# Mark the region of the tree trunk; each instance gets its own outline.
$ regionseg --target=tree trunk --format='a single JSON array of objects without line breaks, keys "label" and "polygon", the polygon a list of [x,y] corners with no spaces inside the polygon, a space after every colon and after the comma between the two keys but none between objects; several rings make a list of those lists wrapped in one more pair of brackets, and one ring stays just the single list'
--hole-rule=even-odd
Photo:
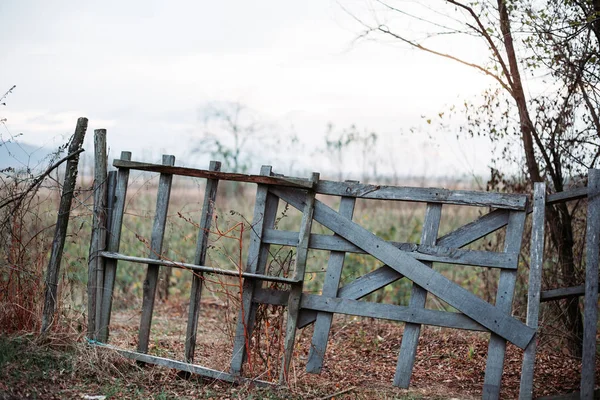
[{"label": "tree trunk", "polygon": [[[504,0],[498,0],[498,7],[500,19],[500,25],[511,75],[510,79],[512,92],[512,96],[516,103],[519,115],[521,133],[527,168],[531,182],[539,182],[544,180],[540,172],[540,168],[535,158],[534,142],[535,130],[527,108],[527,102],[518,67],[518,61],[514,46],[510,24],[510,17]],[[547,222],[549,227],[551,240],[558,254],[560,273],[564,286],[575,286],[575,269],[573,253],[573,233],[571,216],[565,203],[561,203],[552,207],[547,207]],[[581,356],[582,345],[581,340],[583,332],[583,323],[578,300],[570,300],[562,314],[562,318],[565,328],[571,335],[568,341],[568,346],[572,355]],[[549,173],[555,179],[554,186],[557,190],[562,190],[562,175],[555,173]],[[548,169],[552,169],[553,165],[547,165]]]}]

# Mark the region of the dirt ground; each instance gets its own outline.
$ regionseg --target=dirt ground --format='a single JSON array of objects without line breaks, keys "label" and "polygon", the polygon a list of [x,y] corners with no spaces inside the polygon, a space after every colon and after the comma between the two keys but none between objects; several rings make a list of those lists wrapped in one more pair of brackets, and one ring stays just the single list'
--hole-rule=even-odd
[{"label": "dirt ground", "polygon": [[[477,333],[432,327],[423,327],[409,390],[396,389],[392,385],[404,324],[371,319],[335,315],[323,368],[320,376],[304,372],[312,335],[312,326],[298,332],[295,355],[288,380],[291,392],[301,396],[319,398],[329,394],[341,393],[334,398],[480,398],[483,384],[489,334]],[[235,315],[231,315],[226,304],[214,300],[203,303],[195,359],[195,363],[211,368],[226,371],[229,367]],[[579,386],[581,361],[567,356],[562,348],[545,342],[538,349],[534,385],[535,397],[576,391]],[[169,302],[156,305],[150,353],[169,358],[182,359],[187,315],[187,303]],[[255,351],[245,367],[245,375],[265,380],[278,381],[281,348],[275,348],[283,333],[276,317],[270,315],[270,326],[263,323],[258,329],[264,329],[260,342],[260,351]],[[518,394],[523,351],[510,343],[507,347],[501,398],[517,398]],[[113,319],[111,343],[135,350],[139,313],[117,312]]]}]

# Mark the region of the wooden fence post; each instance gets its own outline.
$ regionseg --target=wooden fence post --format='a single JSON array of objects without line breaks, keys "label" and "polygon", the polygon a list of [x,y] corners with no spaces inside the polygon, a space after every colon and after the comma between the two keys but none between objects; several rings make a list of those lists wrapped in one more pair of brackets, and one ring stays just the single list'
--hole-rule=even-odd
[{"label": "wooden fence post", "polygon": [[[120,239],[122,227],[129,174],[129,169],[120,169],[117,174],[117,179],[115,187],[114,205],[110,215],[110,223],[107,241],[107,250],[113,252],[118,252],[120,244]],[[112,307],[112,300],[117,268],[117,260],[106,260],[105,266],[102,299],[100,317],[100,323],[97,327],[98,331],[97,340],[101,342],[107,342],[109,334],[109,326]],[[131,160],[131,152],[121,152],[121,160]]]},{"label": "wooden fence post", "polygon": [[[543,266],[544,246],[545,204],[546,194],[545,183],[535,183],[534,187],[530,254],[531,254],[528,290],[527,317],[527,325],[537,330],[539,314],[541,291],[541,282]],[[536,347],[537,333],[525,350],[523,360],[519,395],[519,399],[524,400],[531,399],[533,395],[533,384],[536,353]]]},{"label": "wooden fence post", "polygon": [[98,297],[97,290],[99,285],[98,278],[98,273],[102,259],[98,255],[99,251],[105,250],[106,232],[106,223],[107,215],[106,211],[107,195],[107,163],[106,140],[106,129],[98,129],[94,131],[94,171],[93,194],[94,201],[93,214],[93,220],[88,261],[88,283],[87,287],[88,299],[88,325],[87,334],[89,339],[96,339],[96,318],[97,304],[101,302],[101,297]]},{"label": "wooden fence post", "polygon": [[[199,230],[197,241],[194,264],[199,265],[205,265],[207,250],[208,246],[209,232],[211,225],[219,180],[215,179],[208,179],[205,191]],[[186,333],[185,352],[184,356],[186,362],[193,363],[196,343],[197,328],[200,310],[200,306],[203,284],[203,273],[199,272],[193,272],[193,277],[190,298],[189,312]],[[214,171],[220,171],[221,167],[221,162],[215,161],[210,161],[209,170]]]},{"label": "wooden fence post", "polygon": [[600,236],[600,169],[590,169],[588,177],[588,201],[587,222],[586,263],[584,306],[584,327],[581,384],[581,399],[590,399],[594,397],[596,350],[597,352],[596,338],[598,315],[598,279]]},{"label": "wooden fence post", "polygon": [[[149,258],[157,260],[161,258],[163,242],[168,211],[169,202],[172,183],[172,174],[161,173],[158,188],[155,217],[152,230],[150,247],[149,252]],[[145,354],[148,350],[150,331],[152,319],[160,267],[158,264],[149,264],[147,270],[147,274],[143,284],[143,297],[142,312],[138,339],[138,351]],[[173,166],[176,158],[172,155],[163,155],[162,160],[163,165]]]},{"label": "wooden fence post", "polygon": [[[45,296],[42,321],[41,333],[46,332],[53,323],[56,305],[58,280],[60,272],[60,265],[66,237],[72,200],[74,195],[78,170],[79,155],[76,155],[67,162],[64,182],[58,214],[55,233],[45,281]],[[79,151],[82,147],[88,123],[87,118],[82,117],[78,119],[75,131],[68,149],[69,154]]]}]

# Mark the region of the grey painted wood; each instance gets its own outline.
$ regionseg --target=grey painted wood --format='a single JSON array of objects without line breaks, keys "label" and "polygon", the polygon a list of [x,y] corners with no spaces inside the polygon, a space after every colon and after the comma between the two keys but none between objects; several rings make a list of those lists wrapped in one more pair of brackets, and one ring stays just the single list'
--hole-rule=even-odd
[{"label": "grey painted wood", "polygon": [[107,174],[106,129],[96,129],[94,132],[94,156],[93,209],[93,217],[88,262],[88,281],[87,285],[88,303],[88,317],[87,338],[95,340],[97,331],[96,326],[97,310],[99,309],[100,299],[97,295],[98,283],[98,272],[101,268],[100,265],[102,261],[97,252],[105,249],[106,233]]},{"label": "grey painted wood", "polygon": [[[390,243],[408,255],[420,261],[425,261],[463,265],[481,266],[485,267],[517,269],[518,253],[498,253],[487,251],[465,250],[447,247],[409,243],[391,242]],[[365,253],[363,250],[344,239],[338,236],[318,234],[311,234],[308,246],[312,249],[325,250],[338,252]],[[273,244],[292,246],[297,246],[297,232],[268,229],[264,235],[263,242]]]},{"label": "grey painted wood", "polygon": [[525,209],[527,199],[526,195],[483,192],[460,190],[452,190],[436,188],[423,188],[390,186],[328,181],[320,181],[317,187],[317,193],[322,194],[353,197],[368,199],[378,199],[423,202],[491,207],[519,210]]},{"label": "grey painted wood", "polygon": [[584,305],[584,326],[581,383],[581,399],[592,398],[594,394],[597,341],[596,343],[598,316],[598,278],[600,239],[600,169],[590,169],[588,176],[588,200],[586,242],[586,271]]},{"label": "grey painted wood", "polygon": [[100,349],[104,349],[117,352],[127,358],[145,363],[158,365],[210,378],[233,383],[242,383],[255,385],[261,387],[272,387],[274,384],[264,381],[235,376],[226,372],[212,369],[193,364],[141,353],[119,348],[114,346],[101,344],[95,346]]},{"label": "grey painted wood", "polygon": [[[107,241],[107,250],[110,252],[118,252],[119,248],[123,219],[129,174],[129,169],[123,169],[118,171],[117,176],[117,181],[115,189],[114,206],[110,215],[110,226]],[[117,263],[117,259],[110,259],[105,261],[104,288],[104,292],[102,296],[101,322],[98,328],[97,340],[105,343],[108,341],[110,320],[112,305],[112,298],[116,275]],[[131,160],[131,152],[121,152],[121,160]]]},{"label": "grey painted wood", "polygon": [[464,225],[452,232],[439,238],[437,242],[438,245],[453,248],[459,248],[467,245],[507,225],[508,223],[509,211],[505,210],[494,210],[472,222]]},{"label": "grey painted wood", "polygon": [[69,145],[68,154],[76,154],[67,160],[64,179],[53,241],[45,279],[44,290],[44,301],[42,315],[42,320],[41,333],[46,332],[54,322],[56,307],[56,301],[58,294],[58,285],[60,273],[60,269],[70,216],[72,200],[74,196],[78,171],[79,157],[87,129],[88,123],[87,118],[80,117],[77,122],[74,134]]},{"label": "grey painted wood", "polygon": [[[206,185],[200,221],[194,261],[194,265],[205,265],[209,234],[212,221],[218,186],[218,180],[214,179],[208,179]],[[200,310],[200,306],[203,284],[203,276],[202,272],[193,272],[189,311],[186,332],[185,351],[184,356],[186,362],[192,363],[194,359],[194,354],[196,342],[196,335]],[[221,163],[217,161],[211,161],[209,167],[209,171],[220,171],[221,167]]]},{"label": "grey painted wood", "polygon": [[[112,219],[112,212],[114,208],[117,177],[117,171],[108,171],[107,186],[107,197],[106,220],[104,228],[104,246],[102,250],[106,249],[107,245],[108,235],[110,230]],[[99,261],[97,273],[96,310],[96,323],[95,340],[98,340],[98,335],[101,324],[102,305],[103,301],[105,268],[106,260],[99,251],[98,258]]]},{"label": "grey painted wood", "polygon": [[[407,323],[404,328],[393,384],[403,388],[408,388],[414,365],[421,328],[420,324]],[[441,217],[442,205],[438,204],[428,203],[426,210],[421,238],[421,244],[428,245],[435,245],[436,243]],[[421,309],[425,307],[427,291],[419,286],[413,283],[409,305],[410,309]],[[431,268],[432,264],[427,261],[424,265]]]},{"label": "grey painted wood", "polygon": [[[320,373],[322,368],[324,356],[326,351],[329,334],[332,322],[333,314],[325,312],[319,312],[317,316],[310,349],[306,369],[310,373]],[[329,258],[322,290],[322,295],[330,297],[334,297],[337,295],[346,253],[338,251],[332,251]],[[352,219],[356,202],[355,198],[342,197],[340,203],[339,214],[347,218]],[[310,245],[310,239],[315,235],[311,235],[309,239],[309,247]],[[334,238],[337,236],[330,236]]]},{"label": "grey painted wood", "polygon": [[[504,337],[492,333],[488,347],[488,351],[484,381],[483,396],[484,399],[498,399],[500,395],[501,382],[506,348],[506,341]],[[496,308],[510,317],[511,316],[514,293],[517,276],[517,271],[509,270],[502,270],[499,278],[498,289],[496,297]],[[513,253],[519,251],[521,247],[523,233],[527,214],[523,212],[511,211],[505,237],[504,251]],[[529,328],[535,333],[537,329]],[[531,342],[530,338],[525,347]]]},{"label": "grey painted wood", "polygon": [[119,159],[115,159],[112,165],[120,169],[131,169],[151,172],[164,173],[181,176],[242,182],[303,188],[310,188],[311,184],[310,180],[298,178],[281,176],[250,175],[244,174],[205,170],[175,166],[165,166],[160,164],[156,164],[137,162]]},{"label": "grey painted wood", "polygon": [[555,301],[568,298],[579,297],[583,296],[585,293],[585,285],[580,285],[576,286],[563,288],[554,289],[543,291],[541,293],[541,302]]},{"label": "grey painted wood", "polygon": [[[459,248],[467,245],[478,239],[507,225],[508,221],[508,210],[495,210],[466,225],[462,226],[438,239],[438,245]],[[338,296],[344,298],[355,299],[359,299],[399,279],[404,276],[388,266],[383,266],[361,277],[339,289]],[[308,310],[302,310],[299,320],[299,327],[304,327],[314,322],[316,318],[316,312]]]},{"label": "grey painted wood", "polygon": [[588,194],[588,187],[579,187],[581,188],[576,188],[561,192],[551,194],[547,196],[546,203],[547,205],[562,202],[575,200],[585,198]]},{"label": "grey painted wood", "polygon": [[[535,183],[534,186],[530,254],[530,265],[528,289],[527,318],[527,325],[537,330],[538,325],[540,302],[541,283],[543,263],[544,247],[545,203],[546,195],[545,183]],[[536,354],[536,339],[535,336],[525,350],[523,358],[519,396],[520,400],[527,400],[533,398],[533,390],[534,370]]]},{"label": "grey painted wood", "polygon": [[[318,222],[362,248],[368,253],[407,277],[430,292],[487,328],[510,341],[521,348],[525,348],[533,336],[535,331],[516,319],[502,312],[502,310],[484,301],[432,269],[428,268],[418,261],[410,257],[404,255],[392,245],[379,238],[359,225],[343,217],[320,201],[316,201],[314,217]],[[276,188],[271,191],[297,209],[303,207],[304,194],[297,190]]]},{"label": "grey painted wood", "polygon": [[[151,240],[149,252],[149,258],[153,260],[158,260],[162,258],[162,249],[168,211],[173,175],[161,173],[158,186],[155,216],[151,236]],[[143,296],[140,327],[138,337],[138,351],[142,353],[147,353],[149,344],[149,340],[154,306],[159,274],[160,265],[149,262],[146,277],[143,284]],[[172,155],[163,155],[162,160],[163,164],[173,166],[176,158]]]},{"label": "grey painted wood", "polygon": [[[247,273],[256,273],[259,269],[261,261],[266,258],[264,253],[269,250],[262,245],[262,238],[265,227],[269,227],[270,222],[269,219],[274,219],[273,214],[276,214],[277,202],[275,197],[268,194],[268,186],[258,184],[248,253],[248,260],[246,268]],[[249,342],[249,329],[250,319],[252,312],[252,300],[256,284],[251,280],[245,278],[242,285],[241,298],[241,305],[236,326],[236,331],[234,339],[232,359],[230,365],[230,370],[232,374],[237,375],[241,374],[242,368]],[[261,176],[270,177],[272,168],[264,165],[261,169]]]},{"label": "grey painted wood", "polygon": [[234,270],[230,270],[220,269],[208,266],[201,266],[189,263],[178,262],[169,260],[156,260],[146,257],[131,256],[115,252],[104,251],[99,253],[102,257],[111,260],[120,260],[143,264],[149,264],[149,263],[163,266],[219,275],[223,275],[247,279],[252,279],[260,281],[265,281],[289,284],[298,283],[297,279],[266,275],[254,273],[241,272]]},{"label": "grey painted wood", "polygon": [[[295,273],[295,278],[302,280],[298,283],[291,285],[287,309],[286,335],[284,341],[284,351],[281,370],[279,379],[281,384],[288,382],[289,372],[289,368],[293,354],[298,318],[300,310],[300,303],[302,295],[303,283],[308,256],[309,246],[308,247],[313,219],[315,201],[315,191],[307,191],[304,201],[303,213],[299,233],[299,239],[296,252]],[[311,181],[314,188],[319,180],[319,173],[313,173],[311,177]]]},{"label": "grey painted wood", "polygon": [[339,313],[349,315],[384,319],[415,324],[422,324],[477,331],[489,332],[489,330],[463,314],[459,313],[440,311],[421,308],[415,308],[390,304],[370,302],[330,297],[305,293],[302,296],[301,304],[302,308],[324,311],[331,313]]}]

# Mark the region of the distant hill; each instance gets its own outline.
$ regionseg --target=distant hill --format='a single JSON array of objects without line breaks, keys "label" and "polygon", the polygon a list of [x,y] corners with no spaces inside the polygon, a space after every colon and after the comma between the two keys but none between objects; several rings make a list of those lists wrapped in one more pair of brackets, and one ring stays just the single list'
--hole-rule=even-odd
[{"label": "distant hill", "polygon": [[10,167],[17,169],[29,168],[33,170],[40,170],[44,169],[48,166],[49,156],[54,150],[45,147],[41,147],[31,144],[20,142],[0,142],[0,170]]}]

